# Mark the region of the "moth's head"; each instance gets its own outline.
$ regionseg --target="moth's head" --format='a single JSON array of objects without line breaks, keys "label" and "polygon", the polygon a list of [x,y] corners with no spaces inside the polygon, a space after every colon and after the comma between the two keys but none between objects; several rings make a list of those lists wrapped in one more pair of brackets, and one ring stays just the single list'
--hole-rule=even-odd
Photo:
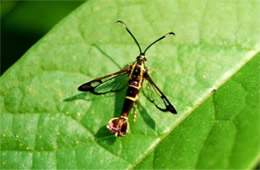
[{"label": "moth's head", "polygon": [[146,57],[145,57],[144,53],[142,53],[138,56],[137,57],[137,61],[142,61],[143,62],[147,61]]}]

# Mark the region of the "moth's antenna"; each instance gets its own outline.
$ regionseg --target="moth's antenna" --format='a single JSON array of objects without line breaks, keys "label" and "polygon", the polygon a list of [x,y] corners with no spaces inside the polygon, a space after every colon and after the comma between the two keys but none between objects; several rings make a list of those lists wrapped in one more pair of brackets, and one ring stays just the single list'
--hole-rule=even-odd
[{"label": "moth's antenna", "polygon": [[142,51],[140,46],[138,42],[134,36],[130,31],[126,25],[123,21],[118,20],[117,23],[119,23],[123,25],[124,27],[134,40],[138,47],[140,52],[141,55],[142,53]]},{"label": "moth's antenna", "polygon": [[152,43],[145,49],[143,54],[145,54],[148,49],[153,45],[159,41],[163,39],[169,35],[175,35],[175,33],[171,32],[168,33],[158,39]]}]

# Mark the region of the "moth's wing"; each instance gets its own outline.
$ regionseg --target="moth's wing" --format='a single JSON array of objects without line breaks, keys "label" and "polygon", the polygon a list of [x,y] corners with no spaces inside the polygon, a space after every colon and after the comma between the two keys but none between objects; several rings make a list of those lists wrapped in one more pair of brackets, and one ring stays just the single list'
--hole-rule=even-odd
[{"label": "moth's wing", "polygon": [[80,86],[78,88],[79,91],[88,91],[95,94],[105,94],[111,92],[116,92],[121,90],[127,85],[128,81],[128,76],[131,70],[130,68],[126,68],[117,72],[101,77],[88,82],[83,84]]},{"label": "moth's wing", "polygon": [[177,112],[173,105],[171,104],[167,98],[157,86],[153,81],[149,75],[150,74],[146,73],[144,75],[144,79],[143,86],[142,90],[147,99],[153,103],[159,110],[164,111],[168,111],[174,114],[177,114]]}]

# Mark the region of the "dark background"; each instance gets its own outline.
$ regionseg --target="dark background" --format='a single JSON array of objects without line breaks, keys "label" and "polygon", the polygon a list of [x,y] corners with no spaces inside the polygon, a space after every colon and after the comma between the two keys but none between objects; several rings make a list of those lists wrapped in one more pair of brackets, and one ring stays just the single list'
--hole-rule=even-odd
[{"label": "dark background", "polygon": [[44,1],[40,0],[26,1],[4,0],[1,2],[1,61],[0,76],[12,65],[34,44],[41,38],[56,24],[63,18],[85,1],[81,0],[71,1]]}]

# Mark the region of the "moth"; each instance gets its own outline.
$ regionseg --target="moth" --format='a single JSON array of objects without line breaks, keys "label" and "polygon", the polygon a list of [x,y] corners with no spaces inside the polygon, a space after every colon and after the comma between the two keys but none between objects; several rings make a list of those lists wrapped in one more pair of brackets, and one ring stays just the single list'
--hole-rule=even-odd
[{"label": "moth", "polygon": [[155,105],[155,107],[164,112],[170,112],[177,115],[177,111],[167,98],[154,82],[148,73],[148,69],[145,65],[146,59],[145,54],[148,49],[153,45],[159,41],[163,39],[169,35],[176,35],[172,32],[169,32],[150,44],[146,49],[142,52],[141,48],[138,42],[134,36],[130,31],[124,22],[119,20],[117,22],[123,25],[126,30],[134,40],[139,49],[140,54],[137,57],[135,62],[127,65],[128,67],[114,73],[95,79],[81,85],[78,88],[79,91],[90,92],[97,95],[100,95],[112,92],[117,92],[127,87],[127,90],[121,114],[121,116],[113,118],[108,122],[107,127],[116,136],[125,136],[129,128],[128,116],[133,106],[135,106],[134,117],[134,122],[136,118],[136,104],[138,97],[139,92],[142,88],[143,93],[149,101]]}]

